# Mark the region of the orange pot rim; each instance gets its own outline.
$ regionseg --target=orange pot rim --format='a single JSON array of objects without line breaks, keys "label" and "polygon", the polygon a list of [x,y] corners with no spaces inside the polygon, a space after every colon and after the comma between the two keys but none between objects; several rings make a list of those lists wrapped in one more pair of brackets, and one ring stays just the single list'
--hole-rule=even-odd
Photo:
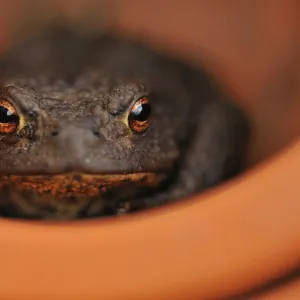
[{"label": "orange pot rim", "polygon": [[300,186],[297,181],[300,176],[300,143],[296,143],[285,151],[266,163],[216,189],[188,201],[153,211],[116,219],[57,224],[26,222],[7,220],[0,220],[0,279],[0,299],[100,299],[175,299],[218,298],[232,295],[249,290],[285,274],[300,266],[300,204],[299,200]]}]

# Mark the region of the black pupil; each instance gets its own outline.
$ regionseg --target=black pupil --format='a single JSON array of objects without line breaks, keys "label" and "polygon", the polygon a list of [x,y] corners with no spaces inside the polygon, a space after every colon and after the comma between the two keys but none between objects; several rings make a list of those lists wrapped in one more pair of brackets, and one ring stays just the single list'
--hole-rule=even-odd
[{"label": "black pupil", "polygon": [[146,103],[138,106],[135,110],[131,112],[130,117],[131,120],[142,121],[140,122],[147,121],[151,113],[151,108],[149,104],[147,103]]},{"label": "black pupil", "polygon": [[17,123],[18,121],[18,116],[12,113],[12,111],[7,108],[3,106],[0,106],[0,123]]}]

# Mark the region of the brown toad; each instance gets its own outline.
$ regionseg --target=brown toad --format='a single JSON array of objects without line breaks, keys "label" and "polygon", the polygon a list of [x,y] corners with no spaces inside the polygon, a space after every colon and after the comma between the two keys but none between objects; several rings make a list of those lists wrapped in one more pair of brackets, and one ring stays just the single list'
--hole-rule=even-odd
[{"label": "brown toad", "polygon": [[109,36],[93,37],[80,37],[60,31],[28,40],[6,54],[0,63],[2,77],[0,95],[0,215],[8,217],[22,217],[46,219],[72,219],[113,214],[125,210],[135,210],[162,204],[202,191],[235,175],[240,170],[248,129],[247,123],[241,112],[233,106],[205,72],[178,60],[156,52],[136,43]]}]

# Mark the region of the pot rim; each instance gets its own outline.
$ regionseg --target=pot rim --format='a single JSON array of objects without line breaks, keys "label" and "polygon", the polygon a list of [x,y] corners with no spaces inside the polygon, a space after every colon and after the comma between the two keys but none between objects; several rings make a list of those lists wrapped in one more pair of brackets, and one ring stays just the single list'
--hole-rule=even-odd
[{"label": "pot rim", "polygon": [[226,297],[252,289],[284,275],[300,266],[300,216],[300,186],[297,180],[300,176],[300,143],[297,142],[275,157],[235,179],[215,189],[186,201],[132,216],[96,221],[87,221],[57,224],[6,220],[0,220],[0,299],[7,299],[76,299],[128,299],[162,299]]}]

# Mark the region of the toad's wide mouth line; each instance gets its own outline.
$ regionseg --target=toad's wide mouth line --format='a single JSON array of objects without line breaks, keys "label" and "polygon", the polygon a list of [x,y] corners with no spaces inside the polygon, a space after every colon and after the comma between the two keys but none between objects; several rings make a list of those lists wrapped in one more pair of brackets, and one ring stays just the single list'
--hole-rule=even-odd
[{"label": "toad's wide mouth line", "polygon": [[4,183],[7,182],[23,182],[27,181],[34,182],[45,181],[43,182],[50,181],[58,180],[81,182],[101,182],[99,181],[108,182],[137,181],[153,179],[157,178],[164,177],[164,173],[144,172],[139,173],[122,173],[124,174],[118,173],[97,174],[81,173],[69,173],[47,174],[29,174],[15,175],[13,174],[0,176],[0,182]]},{"label": "toad's wide mouth line", "polygon": [[79,195],[92,197],[107,191],[108,189],[116,187],[130,187],[131,185],[138,186],[155,187],[166,177],[161,173],[145,172],[143,173],[109,174],[97,174],[75,173],[64,173],[51,175],[47,174],[29,175],[4,175],[0,177],[0,186],[13,186],[15,189],[25,191],[23,190],[38,192],[38,193],[47,194],[69,196],[79,196]]}]

